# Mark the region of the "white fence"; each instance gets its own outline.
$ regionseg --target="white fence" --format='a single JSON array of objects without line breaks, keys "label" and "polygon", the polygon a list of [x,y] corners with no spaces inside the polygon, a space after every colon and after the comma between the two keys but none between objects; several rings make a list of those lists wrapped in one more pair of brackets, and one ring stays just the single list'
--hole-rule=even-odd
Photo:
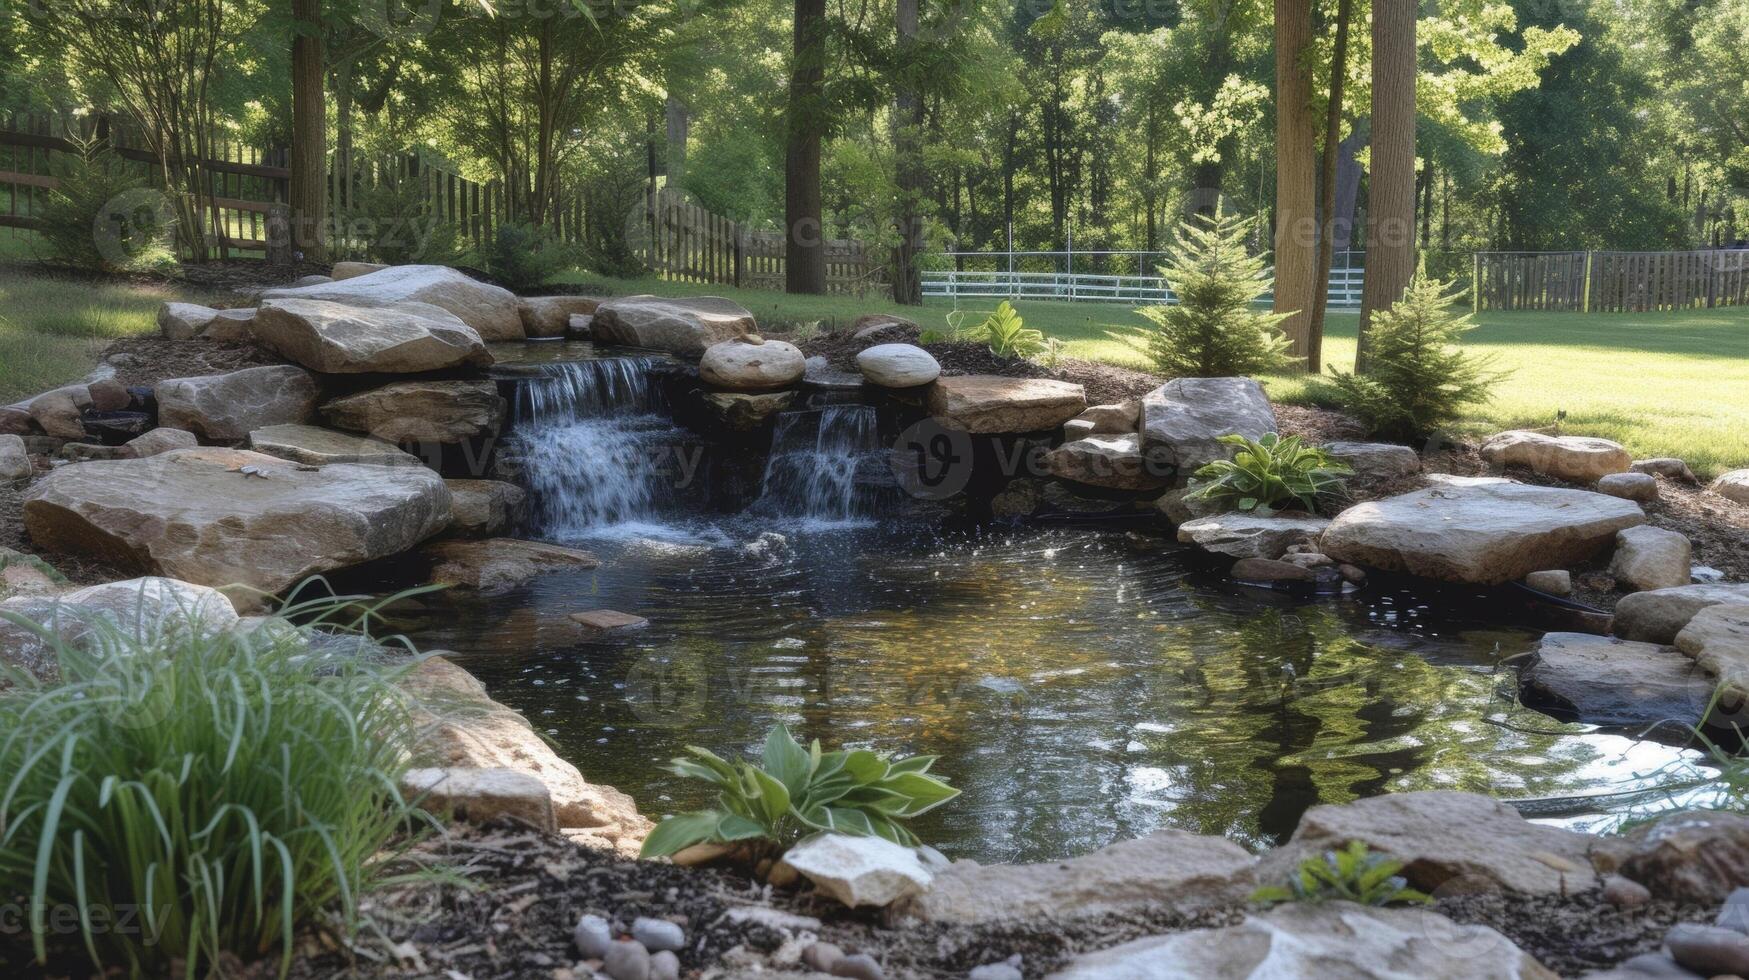
[{"label": "white fence", "polygon": [[[1158,253],[1122,252],[985,252],[981,253],[948,253],[934,258],[934,265],[985,266],[981,269],[925,268],[922,274],[923,295],[947,298],[987,298],[1170,304],[1177,301],[1163,276],[1073,270],[1078,261],[1084,268],[1119,265],[1140,269],[1155,268],[1166,258]],[[1334,260],[1329,288],[1329,305],[1334,308],[1359,308],[1364,277],[1363,252],[1340,252]]]}]

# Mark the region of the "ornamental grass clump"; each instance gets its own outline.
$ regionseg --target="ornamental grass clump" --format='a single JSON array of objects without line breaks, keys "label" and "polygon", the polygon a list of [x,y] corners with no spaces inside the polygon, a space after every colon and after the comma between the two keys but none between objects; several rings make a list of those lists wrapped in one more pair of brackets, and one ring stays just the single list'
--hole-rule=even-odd
[{"label": "ornamental grass clump", "polygon": [[301,632],[279,622],[250,632],[209,635],[175,625],[143,639],[95,618],[76,649],[39,630],[54,649],[63,682],[52,686],[17,671],[1,679],[0,760],[0,895],[25,897],[19,928],[31,938],[38,961],[84,952],[100,972],[119,969],[131,975],[207,975],[233,955],[247,962],[277,954],[281,974],[290,966],[295,930],[319,913],[333,912],[350,924],[358,896],[377,879],[389,846],[421,815],[398,792],[414,726],[390,667],[310,651]]}]

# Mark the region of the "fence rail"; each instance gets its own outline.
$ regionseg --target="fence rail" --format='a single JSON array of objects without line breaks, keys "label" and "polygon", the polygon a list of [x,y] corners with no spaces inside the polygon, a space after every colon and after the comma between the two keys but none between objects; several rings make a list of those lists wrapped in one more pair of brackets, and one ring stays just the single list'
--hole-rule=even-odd
[{"label": "fence rail", "polygon": [[[641,215],[628,230],[634,253],[659,277],[670,280],[715,285],[783,290],[786,276],[786,242],[781,232],[748,229],[736,222],[713,213],[689,200],[683,193],[662,189],[644,192]],[[860,241],[841,239],[824,242],[828,292],[861,296],[890,289],[884,280],[885,265],[874,260]]]},{"label": "fence rail", "polygon": [[1475,310],[1543,310],[1589,312],[1645,312],[1749,305],[1749,249],[1715,249],[1659,252],[1590,251],[1582,252],[1479,252],[1474,255]]},{"label": "fence rail", "polygon": [[[976,270],[965,271],[957,269],[925,269],[922,275],[923,295],[948,298],[994,298],[1162,304],[1175,304],[1178,299],[1163,276],[1155,275],[1060,271]],[[1329,305],[1334,308],[1358,308],[1361,302],[1364,269],[1359,252],[1343,253],[1333,268],[1329,285]],[[1090,256],[1133,256],[1138,267],[1151,253],[1082,253],[1032,252],[1012,254],[1019,264],[1036,266],[1053,262],[1061,268],[1072,268],[1076,260],[1088,265]],[[978,253],[986,265],[998,254],[1005,261],[1007,253]],[[1274,298],[1267,292],[1260,299],[1266,303]]]}]

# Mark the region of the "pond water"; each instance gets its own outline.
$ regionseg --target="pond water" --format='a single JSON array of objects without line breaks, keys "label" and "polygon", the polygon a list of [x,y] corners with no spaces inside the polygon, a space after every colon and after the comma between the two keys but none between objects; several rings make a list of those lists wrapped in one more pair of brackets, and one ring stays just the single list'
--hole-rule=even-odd
[{"label": "pond water", "polygon": [[[513,593],[474,601],[446,600],[412,633],[424,648],[448,649],[501,700],[524,711],[589,778],[628,791],[652,817],[710,803],[702,788],[660,768],[690,743],[725,753],[755,752],[772,723],[785,721],[800,738],[942,757],[935,767],[966,792],[916,827],[951,856],[991,861],[1049,860],[1170,825],[1259,847],[1284,840],[1309,805],[1410,789],[1463,789],[1541,802],[1533,813],[1584,825],[1656,796],[1688,754],[1665,746],[1558,722],[1517,705],[1509,658],[1527,651],[1536,634],[1446,612],[1407,592],[1370,589],[1344,596],[1298,597],[1232,585],[1202,570],[1191,553],[1173,546],[1138,552],[1120,529],[1083,526],[938,528],[902,519],[860,517],[854,458],[879,450],[868,419],[852,407],[780,418],[760,497],[740,515],[697,513],[665,493],[651,462],[689,441],[662,424],[661,400],[618,366],[571,373],[519,405],[523,464],[545,539],[591,548],[604,562],[595,572],[546,576]],[[586,636],[568,614],[607,607],[648,617],[649,629],[605,640]]]}]

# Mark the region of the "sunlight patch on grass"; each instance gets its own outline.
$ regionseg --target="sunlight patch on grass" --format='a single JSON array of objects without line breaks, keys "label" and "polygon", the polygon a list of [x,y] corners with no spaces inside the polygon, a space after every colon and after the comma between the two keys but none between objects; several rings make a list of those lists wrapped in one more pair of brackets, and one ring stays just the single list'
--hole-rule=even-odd
[{"label": "sunlight patch on grass", "polygon": [[0,405],[81,378],[91,370],[101,349],[114,338],[155,330],[156,312],[161,302],[181,298],[174,287],[100,282],[32,275],[10,270],[0,272]]}]

